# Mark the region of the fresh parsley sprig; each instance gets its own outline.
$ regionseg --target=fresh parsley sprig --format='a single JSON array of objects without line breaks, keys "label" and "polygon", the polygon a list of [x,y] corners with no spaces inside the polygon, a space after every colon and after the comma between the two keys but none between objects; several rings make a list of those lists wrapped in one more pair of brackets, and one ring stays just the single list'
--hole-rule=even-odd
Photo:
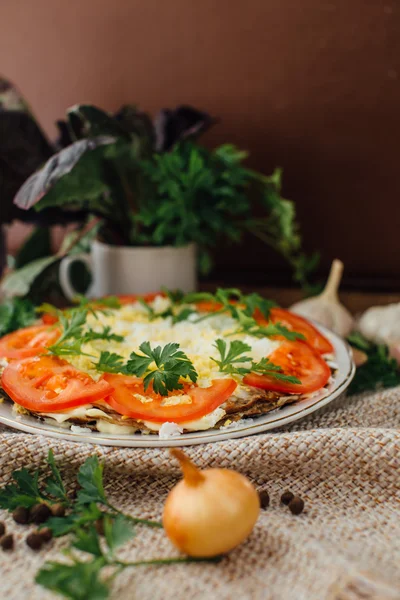
[{"label": "fresh parsley sprig", "polygon": [[53,344],[47,348],[48,352],[57,356],[80,355],[87,355],[81,349],[83,344],[96,340],[103,340],[121,342],[124,340],[123,336],[111,332],[111,327],[107,326],[103,327],[102,331],[96,331],[90,328],[85,331],[88,314],[96,314],[95,309],[89,307],[89,303],[83,303],[81,306],[70,309],[66,311],[62,311],[48,304],[43,304],[38,310],[41,312],[50,312],[58,317],[58,324],[61,328],[62,332],[60,338]]},{"label": "fresh parsley sprig", "polygon": [[[162,528],[161,522],[138,518],[123,513],[109,502],[104,489],[103,474],[103,466],[96,456],[89,457],[80,468],[77,477],[80,488],[75,500],[71,501],[51,450],[48,455],[48,463],[52,475],[46,479],[45,472],[37,471],[31,473],[25,468],[13,473],[14,484],[10,484],[0,489],[0,507],[12,511],[18,506],[29,508],[40,501],[50,505],[54,502],[62,502],[67,509],[66,515],[62,517],[51,517],[42,526],[50,528],[56,537],[70,535],[70,545],[63,551],[69,562],[48,561],[37,573],[35,581],[44,587],[71,600],[106,600],[109,596],[112,580],[125,568],[154,565],[164,565],[209,560],[213,562],[219,561],[220,557],[212,559],[196,559],[189,557],[167,558],[156,558],[131,562],[120,560],[117,554],[118,549],[135,534],[135,525],[141,525]],[[98,527],[101,522],[105,538],[100,538]],[[87,554],[91,558],[77,556],[76,549]],[[108,576],[104,578],[103,568],[107,568]]]},{"label": "fresh parsley sprig", "polygon": [[[277,305],[274,302],[266,299],[257,294],[244,295],[238,288],[231,288],[229,289],[217,289],[215,294],[204,292],[187,294],[183,299],[183,302],[188,303],[211,302],[218,307],[214,312],[208,312],[197,319],[197,322],[210,318],[218,314],[228,313],[238,323],[238,327],[230,335],[243,333],[257,337],[272,337],[278,335],[290,340],[305,339],[302,334],[292,331],[287,328],[280,323],[267,322],[269,318],[271,309]],[[259,323],[254,316],[258,314],[263,317],[266,323]]]},{"label": "fresh parsley sprig", "polygon": [[168,298],[170,299],[171,305],[163,311],[159,313],[156,312],[149,302],[145,301],[142,297],[137,300],[146,310],[148,315],[149,321],[153,321],[158,318],[167,318],[171,316],[172,324],[176,324],[183,321],[187,320],[192,314],[196,314],[196,311],[190,307],[184,307],[177,311],[173,310],[181,304],[181,298],[183,298],[183,292],[180,296],[178,292],[169,292]]},{"label": "fresh parsley sprig", "polygon": [[280,366],[274,364],[267,358],[262,358],[260,361],[256,362],[249,356],[245,354],[252,349],[249,345],[239,340],[233,340],[228,347],[226,342],[221,339],[217,339],[214,345],[217,349],[220,355],[220,360],[210,357],[218,366],[221,372],[233,375],[239,375],[243,376],[251,373],[255,373],[275,378],[286,383],[298,384],[302,383],[298,378],[285,374]]},{"label": "fresh parsley sprig", "polygon": [[220,355],[220,360],[214,359],[212,356],[211,358],[218,366],[220,371],[224,373],[244,375],[248,373],[249,369],[239,365],[243,363],[248,363],[252,361],[250,356],[245,355],[245,353],[251,351],[251,347],[247,344],[239,340],[233,340],[228,347],[226,342],[221,339],[217,339],[214,344]]},{"label": "fresh parsley sprig", "polygon": [[0,508],[6,509],[11,511],[20,506],[25,508],[29,508],[38,503],[45,502],[50,504],[54,502],[59,502],[68,504],[69,500],[59,471],[56,466],[52,450],[49,450],[48,457],[48,461],[52,475],[43,481],[44,487],[39,481],[41,473],[38,471],[31,473],[25,468],[13,472],[12,477],[15,483],[11,483],[0,489]]},{"label": "fresh parsley sprig", "polygon": [[154,392],[167,397],[169,391],[179,390],[183,388],[179,378],[189,377],[192,382],[197,382],[198,375],[192,363],[177,343],[168,343],[164,347],[158,346],[152,349],[149,342],[145,341],[138,347],[142,354],[132,352],[128,361],[124,362],[124,358],[115,353],[102,352],[98,361],[94,366],[98,371],[138,376],[143,377],[144,391],[152,384]]},{"label": "fresh parsley sprig", "polygon": [[[195,383],[197,381],[198,375],[192,363],[184,352],[180,349],[179,343],[168,343],[164,347],[158,346],[152,349],[149,342],[147,341],[138,346],[143,355],[132,353],[126,367],[127,373],[135,375],[139,377],[143,377],[144,390],[146,391],[152,382],[154,392],[167,396],[169,391],[182,389],[183,385],[179,381],[181,377],[189,377],[191,381]],[[156,369],[150,368],[153,362],[155,363]]]},{"label": "fresh parsley sprig", "polygon": [[102,351],[99,358],[97,363],[93,366],[100,372],[115,373],[119,373],[126,374],[126,363],[122,357],[116,353],[112,353],[108,351]]}]

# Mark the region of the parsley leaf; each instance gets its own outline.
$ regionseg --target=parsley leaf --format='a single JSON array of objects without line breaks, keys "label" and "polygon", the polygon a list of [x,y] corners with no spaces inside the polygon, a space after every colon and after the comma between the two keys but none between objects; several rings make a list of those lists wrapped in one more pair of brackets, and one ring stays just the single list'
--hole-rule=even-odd
[{"label": "parsley leaf", "polygon": [[98,362],[94,365],[97,370],[102,372],[117,373],[125,373],[125,365],[123,361],[123,357],[115,353],[111,353],[108,351],[102,351],[99,358]]},{"label": "parsley leaf", "polygon": [[354,378],[348,389],[348,394],[357,394],[365,391],[394,387],[400,384],[400,368],[395,359],[390,356],[388,347],[384,345],[378,345],[366,340],[360,333],[353,333],[348,338],[349,343],[362,351],[366,352],[368,359],[366,363],[357,368]]},{"label": "parsley leaf", "polygon": [[304,339],[303,335],[297,332],[291,331],[279,323],[273,323],[259,324],[254,316],[258,310],[264,318],[268,320],[270,311],[276,305],[273,301],[265,299],[257,294],[244,295],[239,289],[235,288],[222,289],[218,288],[215,294],[204,292],[187,294],[182,301],[189,303],[196,303],[205,301],[215,303],[217,309],[213,312],[209,312],[199,317],[197,321],[201,321],[221,313],[229,313],[234,320],[238,322],[239,326],[233,333],[244,333],[258,337],[271,337],[277,335],[282,336],[289,340]]},{"label": "parsley leaf", "polygon": [[102,331],[98,332],[91,329],[84,333],[82,340],[82,344],[92,341],[97,340],[105,340],[109,341],[122,342],[124,339],[124,337],[120,335],[111,332],[111,326],[105,326]]},{"label": "parsley leaf", "polygon": [[22,469],[14,472],[13,471],[12,476],[16,484],[12,483],[0,489],[0,507],[11,511],[18,506],[22,506],[28,508],[44,500],[45,496],[40,492],[38,482],[39,472],[35,472],[32,474],[25,468]]},{"label": "parsley leaf", "polygon": [[164,287],[161,287],[161,291],[167,296],[171,303],[172,304],[176,305],[182,303],[184,296],[185,295],[183,291],[178,289],[176,290],[170,290]]},{"label": "parsley leaf", "polygon": [[97,456],[92,456],[86,460],[84,464],[80,467],[77,478],[81,488],[78,493],[77,498],[78,504],[83,504],[98,503],[107,504],[107,500],[105,495],[103,483],[103,472],[104,466],[99,461]]},{"label": "parsley leaf", "polygon": [[241,367],[236,367],[234,363],[243,363],[251,361],[250,356],[243,356],[244,353],[251,350],[250,346],[239,340],[235,340],[230,343],[229,349],[227,349],[227,343],[221,339],[217,339],[214,345],[218,350],[222,360],[211,359],[218,365],[221,372],[233,374],[245,374],[249,372],[248,369]]},{"label": "parsley leaf", "polygon": [[94,502],[86,505],[79,505],[74,508],[73,512],[63,517],[50,517],[46,522],[46,527],[48,527],[52,530],[54,537],[58,537],[63,536],[80,528],[96,521],[102,516],[102,512]]},{"label": "parsley leaf", "polygon": [[142,298],[138,298],[138,302],[147,310],[149,320],[152,321],[158,318],[166,318],[173,315],[172,309],[169,307],[165,310],[163,312],[159,313],[156,312],[153,307],[152,308],[148,302],[147,302]]},{"label": "parsley leaf", "polygon": [[[74,310],[69,317],[60,311],[58,313],[59,322],[62,328],[62,334],[55,344],[47,348],[48,351],[56,355],[60,355],[77,352],[78,348],[77,342],[79,342],[79,349],[80,347],[80,340],[83,336],[83,327],[86,321],[88,310]],[[67,344],[64,343],[68,340]]]},{"label": "parsley leaf", "polygon": [[[252,372],[263,375],[269,376],[287,383],[298,384],[302,382],[298,378],[284,374],[281,367],[272,363],[268,358],[263,358],[258,362],[253,361],[250,357],[244,354],[252,349],[250,346],[239,340],[232,341],[228,349],[225,341],[221,339],[217,339],[214,345],[218,350],[220,354],[221,360],[217,360],[211,357],[212,360],[217,363],[221,372],[232,374],[237,374],[243,376]],[[243,366],[243,363],[251,363],[247,366]],[[242,364],[242,366],[236,366]]]},{"label": "parsley leaf", "polygon": [[100,546],[99,537],[97,532],[93,524],[92,524],[85,528],[82,527],[75,530],[75,539],[72,545],[75,548],[93,555],[99,557],[103,556],[103,554]]},{"label": "parsley leaf", "polygon": [[104,518],[104,533],[108,547],[112,555],[116,548],[126,542],[127,540],[132,538],[134,534],[134,529],[130,521],[123,515],[120,514],[113,518],[107,514]]},{"label": "parsley leaf", "polygon": [[186,307],[172,317],[172,323],[175,324],[187,320],[189,316],[193,315],[191,314],[196,314],[195,310],[189,307]]},{"label": "parsley leaf", "polygon": [[61,476],[60,472],[56,465],[53,452],[50,448],[48,455],[48,462],[50,466],[52,472],[52,476],[46,480],[46,492],[50,495],[60,500],[67,502],[70,502],[63,482]]},{"label": "parsley leaf", "polygon": [[[191,381],[196,382],[198,376],[193,364],[182,350],[179,350],[179,344],[175,343],[169,343],[163,347],[159,346],[152,349],[149,342],[146,341],[141,344],[139,348],[143,355],[132,352],[126,366],[126,373],[140,377],[144,376],[144,389],[146,392],[151,382],[155,392],[165,396],[168,395],[168,391],[182,389],[183,385],[179,381],[180,377],[189,377]],[[156,368],[153,370],[149,368],[154,361]]]},{"label": "parsley leaf", "polygon": [[[110,326],[105,326],[102,331],[95,331],[91,328],[84,332],[84,328],[89,312],[94,312],[87,306],[80,307],[63,312],[55,308],[62,330],[62,334],[55,344],[47,348],[49,352],[57,356],[72,355],[84,355],[89,356],[81,350],[83,344],[97,340],[103,340],[121,342],[124,340],[123,336],[112,333]],[[40,307],[40,310],[45,310],[47,313],[50,305],[45,304]]]},{"label": "parsley leaf", "polygon": [[44,587],[72,600],[106,600],[109,596],[109,590],[108,585],[100,580],[100,572],[106,563],[104,558],[100,557],[88,562],[82,562],[76,561],[72,564],[66,564],[55,562],[47,562],[40,570],[36,576],[35,581]]},{"label": "parsley leaf", "polygon": [[252,362],[251,371],[252,372],[274,378],[281,381],[286,383],[297,384],[301,384],[301,380],[294,376],[287,375],[283,372],[282,368],[278,365],[273,364],[268,358],[262,358],[258,363]]}]

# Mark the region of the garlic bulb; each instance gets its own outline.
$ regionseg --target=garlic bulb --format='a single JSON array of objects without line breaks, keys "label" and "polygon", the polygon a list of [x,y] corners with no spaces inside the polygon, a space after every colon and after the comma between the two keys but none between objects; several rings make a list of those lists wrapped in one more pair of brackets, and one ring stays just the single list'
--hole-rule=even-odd
[{"label": "garlic bulb", "polygon": [[167,498],[164,509],[163,520],[164,529],[171,542],[182,552],[195,557],[210,557],[229,552],[249,536],[257,520],[260,510],[260,503],[258,494],[252,483],[244,476],[233,470],[215,468],[211,469],[199,470],[180,449],[172,449],[171,454],[179,460],[184,477],[171,491]]},{"label": "garlic bulb", "polygon": [[338,292],[343,270],[343,264],[340,260],[334,259],[325,289],[320,295],[299,302],[290,307],[290,310],[304,317],[314,319],[342,337],[346,337],[351,331],[354,325],[354,320],[351,314],[339,301]]},{"label": "garlic bulb", "polygon": [[364,337],[377,343],[384,343],[388,345],[400,343],[400,303],[383,306],[372,307],[365,311],[358,321],[357,328]]},{"label": "garlic bulb", "polygon": [[400,303],[383,306],[371,307],[360,317],[357,323],[357,328],[363,336],[369,340],[379,344],[386,344],[389,348],[389,354],[400,364]]}]

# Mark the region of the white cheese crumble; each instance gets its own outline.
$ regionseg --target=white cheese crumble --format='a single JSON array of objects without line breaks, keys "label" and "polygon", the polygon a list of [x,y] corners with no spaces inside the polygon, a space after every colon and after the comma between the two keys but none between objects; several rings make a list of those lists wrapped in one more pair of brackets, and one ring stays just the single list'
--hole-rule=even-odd
[{"label": "white cheese crumble", "polygon": [[[177,425],[176,423],[172,423],[183,430],[194,431],[206,430],[211,428],[215,426],[218,421],[223,418],[226,413],[222,408],[219,407],[209,414],[202,417],[200,419],[186,422],[182,422]],[[160,432],[164,424],[160,424],[146,421],[143,421],[143,423],[149,430]]]}]

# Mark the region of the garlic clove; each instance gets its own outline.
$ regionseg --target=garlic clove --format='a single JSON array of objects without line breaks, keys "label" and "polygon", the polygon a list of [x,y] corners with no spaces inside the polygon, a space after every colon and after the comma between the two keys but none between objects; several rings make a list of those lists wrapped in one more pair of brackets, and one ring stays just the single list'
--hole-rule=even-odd
[{"label": "garlic clove", "polygon": [[379,344],[384,343],[390,346],[400,344],[400,303],[383,306],[379,306],[371,307],[362,314],[357,323],[357,330],[367,339]]},{"label": "garlic clove", "polygon": [[318,296],[301,301],[292,305],[290,310],[306,318],[309,318],[317,321],[339,335],[345,337],[351,332],[354,327],[354,320],[350,312],[339,302],[338,291],[343,271],[343,264],[340,260],[334,259],[326,286],[322,293]]},{"label": "garlic clove", "polygon": [[164,529],[171,542],[182,552],[195,557],[210,557],[227,553],[246,539],[251,532],[257,520],[260,510],[259,496],[253,484],[245,477],[234,470],[219,468],[199,470],[180,449],[172,449],[171,453],[180,463],[184,477],[171,491],[166,500],[163,516]]}]

